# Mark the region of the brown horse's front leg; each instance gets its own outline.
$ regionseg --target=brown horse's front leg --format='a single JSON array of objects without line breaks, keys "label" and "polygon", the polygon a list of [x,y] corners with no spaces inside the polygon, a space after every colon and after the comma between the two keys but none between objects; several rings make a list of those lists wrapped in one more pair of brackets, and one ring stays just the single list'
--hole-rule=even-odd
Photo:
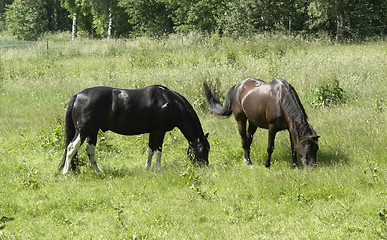
[{"label": "brown horse's front leg", "polygon": [[270,168],[271,164],[271,156],[274,150],[274,142],[277,131],[275,130],[273,125],[269,125],[268,138],[268,143],[267,152],[268,156],[266,162],[265,161],[265,166],[266,168]]},{"label": "brown horse's front leg", "polygon": [[299,168],[299,166],[297,160],[297,156],[296,152],[294,148],[294,141],[292,137],[292,134],[289,130],[289,135],[291,147],[292,159],[292,164],[293,168]]}]

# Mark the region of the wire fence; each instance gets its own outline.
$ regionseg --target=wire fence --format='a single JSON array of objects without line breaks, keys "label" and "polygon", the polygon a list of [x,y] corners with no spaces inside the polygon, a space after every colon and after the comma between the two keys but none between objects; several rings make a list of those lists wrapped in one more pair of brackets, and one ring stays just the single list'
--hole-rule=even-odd
[{"label": "wire fence", "polygon": [[[85,42],[81,41],[73,41],[69,39],[69,41],[47,40],[30,41],[18,40],[4,40],[0,39],[0,52],[4,52],[10,50],[17,50],[19,49],[24,50],[27,48],[39,48],[41,52],[44,52],[49,57],[49,52],[52,47],[68,46],[72,45],[85,44]],[[381,25],[379,26],[366,27],[356,28],[349,28],[347,27],[343,30],[349,33],[354,33],[366,30],[375,30],[380,29],[377,31],[373,31],[376,33],[373,35],[383,41],[385,40],[385,32],[387,25]],[[308,35],[308,31],[303,30],[299,31],[292,29],[290,24],[289,28],[286,34],[293,35],[303,34],[304,35]],[[109,40],[104,43],[112,43],[117,42],[113,39]],[[183,43],[183,38],[188,35],[180,35]],[[309,33],[313,36],[314,31]],[[164,36],[163,38],[168,38],[168,36]],[[264,32],[264,33],[266,37],[266,32]]]}]

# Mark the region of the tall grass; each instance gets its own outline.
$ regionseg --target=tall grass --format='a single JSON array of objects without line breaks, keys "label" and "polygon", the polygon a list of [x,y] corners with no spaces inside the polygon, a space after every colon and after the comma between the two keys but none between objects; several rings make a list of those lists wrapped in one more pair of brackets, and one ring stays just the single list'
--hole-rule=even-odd
[{"label": "tall grass", "polygon": [[[232,39],[215,36],[175,36],[157,40],[146,38],[113,41],[82,39],[70,42],[67,34],[48,36],[44,40],[32,43],[18,42],[7,39],[7,47],[0,45],[0,238],[9,239],[208,239],[387,239],[386,216],[387,183],[386,152],[387,105],[385,80],[387,75],[386,62],[387,46],[383,41],[356,45],[332,45],[324,41],[312,41],[286,36],[257,36],[247,39]],[[100,133],[97,149],[97,160],[102,171],[99,175],[88,167],[86,153],[81,149],[80,158],[83,163],[78,174],[63,178],[56,170],[62,155],[64,113],[70,96],[83,88],[99,85],[108,85],[127,88],[137,88],[152,84],[163,84],[187,97],[198,113],[205,131],[210,133],[210,166],[206,168],[192,167],[185,155],[188,143],[176,128],[165,136],[161,172],[147,171],[143,168],[146,159],[147,135],[124,137],[109,132]],[[219,119],[209,114],[205,107],[201,87],[203,81],[216,81],[225,94],[232,85],[248,77],[255,77],[268,81],[277,77],[285,78],[295,87],[308,114],[310,123],[321,137],[317,168],[311,171],[291,169],[288,133],[278,133],[271,170],[262,166],[266,157],[267,130],[257,130],[252,147],[253,167],[246,167],[243,162],[243,153],[234,119]],[[346,101],[339,105],[312,107],[315,89],[331,79],[336,79],[345,93]]]}]

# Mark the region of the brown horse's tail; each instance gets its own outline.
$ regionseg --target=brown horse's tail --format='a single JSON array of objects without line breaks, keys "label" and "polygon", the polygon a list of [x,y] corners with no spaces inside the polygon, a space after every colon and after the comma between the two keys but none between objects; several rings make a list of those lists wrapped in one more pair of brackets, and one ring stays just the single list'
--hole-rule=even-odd
[{"label": "brown horse's tail", "polygon": [[231,94],[233,89],[232,87],[226,96],[224,106],[221,104],[220,100],[213,95],[207,83],[205,81],[203,84],[203,88],[204,94],[206,98],[206,102],[208,107],[213,114],[220,116],[224,116],[229,117],[232,113]]},{"label": "brown horse's tail", "polygon": [[75,102],[76,98],[77,95],[74,95],[70,100],[66,114],[65,121],[65,140],[64,144],[65,146],[64,154],[62,160],[59,165],[58,170],[61,171],[64,167],[65,162],[67,154],[67,147],[69,144],[73,139],[76,133],[75,126],[73,122],[72,117],[73,106]]}]

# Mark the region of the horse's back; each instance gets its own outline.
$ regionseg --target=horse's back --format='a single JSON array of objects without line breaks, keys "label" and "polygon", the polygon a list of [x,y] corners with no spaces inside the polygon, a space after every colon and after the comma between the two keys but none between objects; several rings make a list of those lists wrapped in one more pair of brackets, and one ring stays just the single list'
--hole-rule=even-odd
[{"label": "horse's back", "polygon": [[276,79],[269,83],[266,83],[262,81],[257,82],[254,87],[251,82],[247,82],[251,87],[245,89],[243,93],[240,97],[241,106],[244,113],[251,122],[258,127],[264,128],[268,128],[270,124],[276,123],[280,123],[280,128],[286,128],[287,126],[284,122],[284,118],[281,107],[282,95],[283,95],[282,82]]},{"label": "horse's back", "polygon": [[83,90],[78,93],[73,109],[74,123],[79,124],[80,128],[94,130],[98,128],[104,131],[110,130],[120,134],[131,135],[148,132],[159,129],[168,131],[174,128],[181,119],[182,109],[188,105],[192,107],[184,97],[177,93],[161,85],[153,85],[138,89],[125,89],[102,86],[89,88]]}]

